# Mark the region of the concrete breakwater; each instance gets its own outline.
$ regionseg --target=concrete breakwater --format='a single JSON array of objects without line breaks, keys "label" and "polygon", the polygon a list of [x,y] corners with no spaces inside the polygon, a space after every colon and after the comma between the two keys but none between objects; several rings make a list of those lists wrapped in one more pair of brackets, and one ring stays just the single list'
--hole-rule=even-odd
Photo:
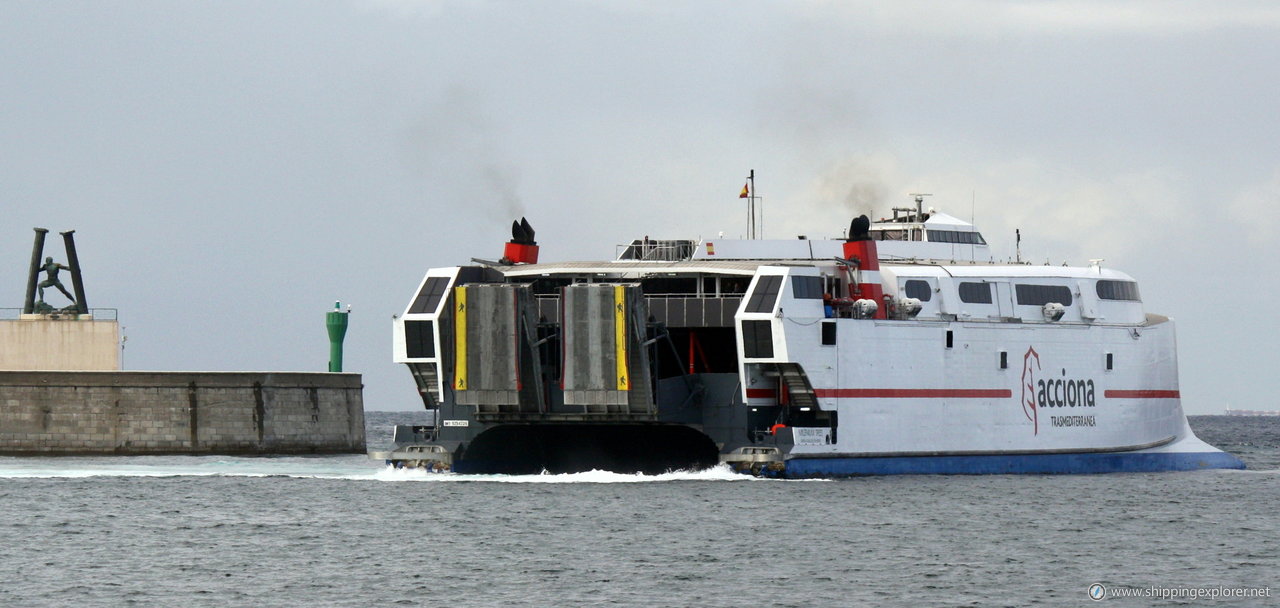
[{"label": "concrete breakwater", "polygon": [[0,371],[0,454],[92,455],[97,454],[207,454],[364,453],[365,441],[361,375],[349,373],[240,372],[32,371]]}]

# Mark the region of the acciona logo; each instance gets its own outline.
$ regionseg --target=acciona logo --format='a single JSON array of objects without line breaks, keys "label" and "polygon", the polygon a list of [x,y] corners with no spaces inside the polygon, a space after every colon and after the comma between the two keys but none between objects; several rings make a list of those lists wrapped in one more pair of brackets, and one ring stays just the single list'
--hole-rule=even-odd
[{"label": "acciona logo", "polygon": [[[1095,380],[1068,378],[1066,368],[1061,369],[1061,378],[1044,377],[1039,353],[1033,347],[1029,347],[1024,356],[1024,363],[1021,381],[1021,405],[1027,419],[1033,422],[1034,434],[1038,435],[1038,413],[1043,408],[1061,408],[1096,407]],[[1074,417],[1053,417],[1054,426],[1094,426],[1093,416],[1089,416],[1087,420],[1076,421]]]},{"label": "acciona logo", "polygon": [[1042,369],[1039,354],[1030,346],[1024,356],[1024,363],[1021,382],[1021,404],[1027,419],[1033,422],[1034,434],[1038,436],[1038,410],[1036,396],[1036,373]]}]

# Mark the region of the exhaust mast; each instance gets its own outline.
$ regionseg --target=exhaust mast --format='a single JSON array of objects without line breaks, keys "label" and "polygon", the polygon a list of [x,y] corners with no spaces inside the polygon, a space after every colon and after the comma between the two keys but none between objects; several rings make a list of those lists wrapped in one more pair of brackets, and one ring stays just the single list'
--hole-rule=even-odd
[{"label": "exhaust mast", "polygon": [[519,221],[513,221],[512,228],[512,238],[505,246],[502,262],[510,264],[536,264],[538,260],[538,247],[534,238],[534,230],[526,219],[522,217]]},{"label": "exhaust mast", "polygon": [[848,237],[843,246],[844,257],[854,264],[857,269],[857,281],[850,285],[850,296],[865,315],[878,319],[884,319],[886,310],[879,270],[877,245],[869,234],[870,220],[865,214],[852,220]]}]

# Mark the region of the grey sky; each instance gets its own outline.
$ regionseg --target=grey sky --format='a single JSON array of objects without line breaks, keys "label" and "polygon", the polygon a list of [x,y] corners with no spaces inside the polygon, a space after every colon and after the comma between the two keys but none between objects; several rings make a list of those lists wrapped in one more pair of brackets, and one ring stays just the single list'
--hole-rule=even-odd
[{"label": "grey sky", "polygon": [[353,304],[346,368],[365,373],[367,409],[419,409],[408,372],[391,363],[391,316],[402,311],[425,268],[499,256],[513,217],[527,214],[547,260],[609,258],[616,243],[646,234],[668,238],[742,234],[744,210],[736,195],[749,168],[756,170],[769,236],[837,234],[853,212],[885,212],[915,190],[935,193],[929,204],[963,218],[973,215],[1001,257],[1012,253],[1014,227],[1022,228],[1024,255],[1057,263],[1099,259],[1138,278],[1149,309],[1178,319],[1184,405],[1189,413],[1217,413],[1225,407],[1276,409],[1277,324],[1269,311],[1280,292],[1265,265],[1278,258],[1274,235],[1280,224],[1280,9],[1270,2],[375,2],[0,3],[0,283],[20,307],[33,226],[76,231],[91,306],[119,308],[128,338],[127,369],[324,370],[328,354],[322,316],[336,298]]}]

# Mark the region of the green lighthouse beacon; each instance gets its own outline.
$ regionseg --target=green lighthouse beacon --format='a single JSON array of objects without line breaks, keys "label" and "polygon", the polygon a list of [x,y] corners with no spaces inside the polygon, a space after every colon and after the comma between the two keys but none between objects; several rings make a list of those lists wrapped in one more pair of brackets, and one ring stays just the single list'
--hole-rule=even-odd
[{"label": "green lighthouse beacon", "polygon": [[329,372],[341,372],[343,359],[343,342],[348,324],[348,316],[350,312],[350,304],[345,311],[341,310],[341,302],[336,300],[334,310],[327,313],[326,318],[326,325],[330,341],[330,347]]}]

